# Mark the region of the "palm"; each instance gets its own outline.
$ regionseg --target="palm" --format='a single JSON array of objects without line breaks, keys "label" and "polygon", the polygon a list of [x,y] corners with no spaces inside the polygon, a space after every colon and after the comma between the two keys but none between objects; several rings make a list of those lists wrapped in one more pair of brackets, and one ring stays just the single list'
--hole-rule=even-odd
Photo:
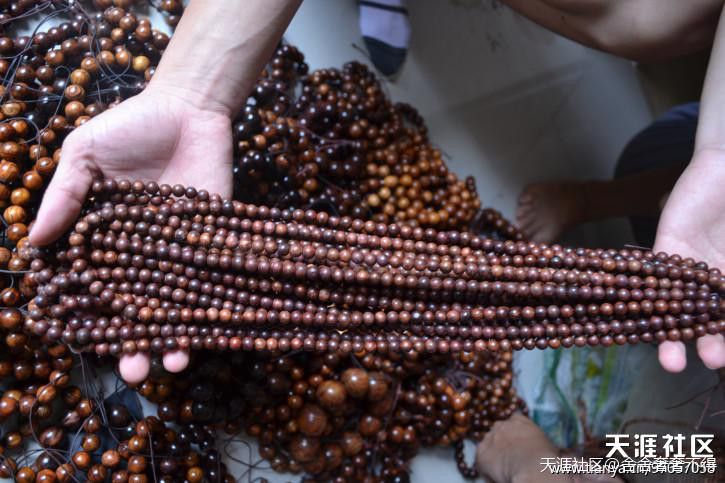
[{"label": "palm", "polygon": [[232,148],[230,121],[226,116],[192,109],[175,97],[149,96],[141,94],[104,113],[74,133],[77,139],[70,138],[74,143],[85,142],[91,163],[106,177],[152,180],[171,184],[178,183],[202,188],[228,196],[231,188],[231,171],[230,167]]},{"label": "palm", "polygon": [[707,158],[691,164],[678,181],[670,196],[661,217],[655,249],[661,251],[689,256],[707,262],[710,266],[725,267],[725,199],[722,195],[722,188],[725,184],[725,155],[721,159]]},{"label": "palm", "polygon": [[232,149],[231,124],[228,116],[218,112],[207,111],[192,107],[179,98],[155,92],[144,92],[103,113],[72,132],[65,141],[58,169],[47,191],[36,222],[37,227],[32,230],[31,241],[35,244],[44,245],[53,241],[70,226],[78,215],[92,180],[99,177],[153,180],[162,183],[188,185],[227,197],[231,195],[232,175],[231,169]]},{"label": "palm", "polygon": [[[661,217],[654,250],[677,254],[706,262],[713,267],[725,268],[725,198],[722,194],[722,188],[725,184],[725,152],[717,151],[699,154],[686,170],[678,181],[669,198]],[[698,353],[706,366],[715,369],[725,366],[725,338],[719,334],[702,337],[697,341]],[[659,351],[660,360],[664,368],[673,372],[680,372],[686,365],[685,349],[683,343],[667,341],[662,344]]]},{"label": "palm", "polygon": [[[229,117],[223,113],[194,107],[180,98],[147,89],[142,93],[105,112],[73,131],[64,142],[59,166],[47,190],[30,236],[32,244],[45,245],[56,239],[76,221],[93,179],[98,177],[152,180],[162,183],[181,184],[207,190],[227,197],[231,195],[232,175],[232,147],[231,124]],[[139,354],[121,356],[120,368],[121,375],[129,382],[137,382],[146,377],[149,369],[149,355]],[[175,373],[188,364],[188,351],[176,351],[164,355],[164,366]]]}]

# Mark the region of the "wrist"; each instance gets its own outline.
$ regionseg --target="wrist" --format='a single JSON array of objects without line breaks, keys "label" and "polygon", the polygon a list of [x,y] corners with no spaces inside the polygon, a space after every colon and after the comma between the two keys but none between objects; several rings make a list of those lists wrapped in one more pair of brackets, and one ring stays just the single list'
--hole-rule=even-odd
[{"label": "wrist", "polygon": [[154,76],[144,91],[149,95],[170,98],[175,102],[179,102],[194,110],[223,115],[230,118],[233,117],[232,106],[222,100],[216,98],[213,94],[211,89],[199,83],[187,82],[168,76],[158,77]]}]

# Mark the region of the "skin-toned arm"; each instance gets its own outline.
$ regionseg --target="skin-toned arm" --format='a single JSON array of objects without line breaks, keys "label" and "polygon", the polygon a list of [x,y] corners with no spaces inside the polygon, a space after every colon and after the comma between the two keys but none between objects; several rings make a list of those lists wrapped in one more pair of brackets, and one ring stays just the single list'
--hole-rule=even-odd
[{"label": "skin-toned arm", "polygon": [[[725,268],[725,88],[725,15],[721,15],[718,29],[702,96],[700,115],[693,159],[676,184],[668,199],[659,223],[655,246],[655,250],[678,254],[707,262],[712,267]],[[698,353],[706,366],[712,369],[725,368],[725,340],[721,334],[704,336],[697,340]],[[659,346],[660,361],[664,368],[674,373],[685,369],[686,361],[684,343],[669,341]]]},{"label": "skin-toned arm", "polygon": [[269,59],[300,4],[302,0],[192,0],[186,10],[157,69],[151,84],[170,92],[177,91],[180,95],[199,103],[199,107],[216,110],[232,116],[239,111],[265,63]]},{"label": "skin-toned arm", "polygon": [[[277,44],[302,0],[191,0],[189,5],[150,83],[144,91],[94,118],[73,131],[64,142],[58,168],[46,192],[30,236],[31,243],[41,246],[51,243],[73,224],[77,217],[93,179],[98,177],[154,180],[161,183],[189,185],[227,196],[232,194],[232,144],[231,121],[244,102],[255,81]],[[121,357],[120,374],[130,383],[145,379],[149,369],[149,357],[146,353]],[[171,371],[180,371],[188,364],[188,352],[178,351],[164,355],[164,366]]]},{"label": "skin-toned arm", "polygon": [[[635,59],[657,60],[699,50],[709,44],[716,30],[715,41],[704,89],[694,157],[674,188],[662,213],[654,249],[708,262],[711,266],[725,268],[725,115],[725,27],[722,15],[723,0],[695,0],[684,2],[677,0],[502,0],[514,9],[545,27],[580,43],[618,55]],[[698,353],[706,366],[713,369],[725,367],[725,338],[718,334],[704,336],[697,340]],[[667,341],[659,347],[660,362],[667,371],[677,372],[683,370],[686,364],[685,345],[678,341]]]},{"label": "skin-toned arm", "polygon": [[708,46],[712,41],[723,0],[506,0],[502,1],[522,15],[550,30],[575,41],[593,48],[638,61],[658,61],[698,51]]}]

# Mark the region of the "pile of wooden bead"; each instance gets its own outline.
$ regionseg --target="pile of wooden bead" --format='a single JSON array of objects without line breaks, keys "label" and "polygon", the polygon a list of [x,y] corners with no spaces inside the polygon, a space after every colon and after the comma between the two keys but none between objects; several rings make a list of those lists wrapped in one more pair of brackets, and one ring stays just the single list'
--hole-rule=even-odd
[{"label": "pile of wooden bead", "polygon": [[[158,405],[158,418],[180,426],[214,424],[232,436],[242,432],[259,441],[259,455],[268,461],[273,470],[285,473],[305,473],[316,481],[408,482],[409,478],[408,462],[422,447],[438,445],[447,446],[467,438],[480,440],[497,420],[508,418],[516,410],[526,410],[512,387],[511,353],[465,353],[442,355],[409,353],[343,355],[308,352],[286,355],[267,351],[223,353],[195,350],[191,368],[180,378],[166,373],[159,362],[152,363],[151,376],[138,387],[140,393]],[[476,474],[460,460],[462,474],[470,477]]]},{"label": "pile of wooden bead", "polygon": [[[3,79],[0,94],[0,207],[5,227],[0,254],[0,270],[11,272],[0,279],[0,305],[7,307],[20,307],[35,295],[26,275],[27,266],[13,249],[27,240],[28,226],[34,218],[43,192],[54,172],[60,157],[60,146],[68,134],[76,127],[144,88],[169,40],[169,35],[151,28],[150,22],[120,7],[140,3],[126,0],[96,0],[96,7],[106,9],[102,12],[89,14],[76,2],[51,0],[20,0],[0,3],[0,22],[4,25],[0,37],[0,75]],[[44,31],[37,30],[30,36],[8,36],[13,23],[48,15],[67,20]],[[165,0],[157,6],[172,16],[181,14],[177,0]]]},{"label": "pile of wooden bead", "polygon": [[[68,21],[28,37],[0,36],[0,158],[0,204],[5,222],[5,247],[0,247],[0,268],[18,275],[0,281],[0,326],[0,380],[5,390],[0,401],[3,437],[0,443],[0,476],[23,481],[234,481],[220,458],[217,429],[233,434],[243,431],[260,442],[261,455],[278,471],[304,472],[324,481],[408,481],[407,463],[422,446],[459,444],[465,438],[480,440],[493,423],[523,406],[513,389],[509,349],[688,338],[723,330],[716,271],[694,263],[633,252],[599,252],[592,259],[639,262],[657,271],[639,288],[623,285],[619,265],[603,274],[599,304],[569,304],[560,287],[582,289],[587,283],[568,278],[588,252],[489,240],[479,248],[486,256],[470,259],[489,269],[476,290],[455,294],[459,278],[454,259],[467,249],[459,239],[443,239],[412,227],[481,231],[501,239],[520,240],[520,233],[494,210],[481,210],[472,179],[457,180],[428,139],[423,119],[409,106],[391,103],[373,74],[359,62],[309,73],[301,52],[290,46],[279,46],[234,124],[236,199],[288,209],[244,212],[252,223],[238,238],[253,276],[239,277],[232,258],[233,280],[221,269],[198,270],[192,278],[176,264],[157,281],[167,262],[142,246],[129,266],[115,244],[99,229],[79,246],[95,247],[83,255],[63,246],[73,259],[46,261],[69,272],[57,287],[67,291],[60,297],[38,262],[34,272],[17,251],[29,251],[26,236],[43,191],[55,169],[63,140],[74,128],[145,87],[169,39],[129,10],[143,1],[93,0],[100,13],[87,15],[73,2],[62,0],[0,1],[0,24],[34,15],[64,14]],[[330,269],[329,250],[317,260],[319,240],[264,233],[268,214],[315,234],[322,230],[317,221],[350,216],[375,221],[375,226],[355,221],[343,230],[357,241],[386,238],[376,233],[381,222],[403,223],[414,252],[431,237],[447,254],[417,252],[374,285],[356,279],[318,289],[319,275]],[[92,399],[86,385],[73,386],[68,377],[80,361],[62,342],[100,354],[193,347],[191,367],[181,375],[166,374],[155,359],[149,379],[135,389],[158,405],[158,418],[134,419],[123,407]],[[265,253],[269,238],[284,240],[305,268],[280,286],[264,273],[278,252]],[[184,290],[192,307],[190,320],[178,325],[164,285],[171,274],[190,283]],[[432,285],[398,286],[409,261],[430,263],[449,274]],[[391,250],[362,245],[351,264],[376,278],[393,258]],[[97,186],[98,216],[105,217],[101,200],[115,197],[144,217],[155,196],[132,184],[126,200]],[[83,311],[97,297],[115,311],[121,299],[131,301],[139,313],[85,318]],[[230,228],[193,214],[199,224],[197,247]],[[96,271],[105,287],[93,297],[80,268],[83,263],[108,267]],[[163,11],[170,25],[177,24],[183,9],[179,0],[148,2]],[[128,238],[147,240],[155,231],[156,220],[136,220]],[[294,324],[257,326],[285,310]],[[547,299],[546,306],[524,310],[522,296]],[[45,448],[35,458],[22,452],[30,440]],[[519,280],[523,267],[540,274],[541,281]],[[122,265],[135,281],[114,281]],[[221,261],[203,247],[207,265]],[[475,474],[456,456],[462,475]],[[227,304],[226,289],[235,290],[234,305]],[[643,316],[618,319],[625,309]],[[473,311],[484,302],[497,309]],[[509,293],[527,286],[534,294]],[[109,425],[114,445],[105,446]],[[293,207],[328,212],[313,215]],[[102,365],[113,365],[116,359],[98,359]]]},{"label": "pile of wooden bead", "polygon": [[391,103],[375,76],[363,63],[350,62],[341,69],[320,69],[309,74],[302,54],[292,46],[284,45],[279,47],[252,91],[249,103],[234,124],[235,151],[238,161],[234,168],[236,176],[235,198],[243,201],[280,207],[309,208],[341,216],[345,215],[382,222],[406,222],[413,225],[443,229],[460,228],[473,220],[481,205],[473,184],[459,179],[447,169],[440,150],[430,144],[423,120],[411,106]]},{"label": "pile of wooden bead", "polygon": [[[272,422],[259,423],[262,410],[258,390],[242,398],[242,404],[253,409],[244,421],[233,414],[212,413],[199,391],[193,391],[193,405],[186,395],[184,383],[203,374],[209,358],[216,357],[218,367],[233,367],[240,380],[253,380],[256,388],[274,385],[275,377],[253,376],[249,369],[274,356],[269,351],[246,353],[247,364],[231,366],[226,359],[196,350],[188,372],[180,376],[164,374],[155,360],[152,379],[135,388],[144,396],[159,403],[159,417],[180,424],[179,432],[160,428],[158,420],[147,420],[155,429],[148,438],[155,451],[141,449],[135,433],[137,422],[119,407],[106,407],[87,393],[87,386],[73,386],[54,373],[62,368],[68,375],[79,362],[64,345],[47,344],[59,326],[51,321],[47,331],[28,322],[18,309],[6,309],[0,330],[8,346],[1,349],[0,374],[6,397],[0,405],[9,415],[3,421],[2,476],[22,481],[73,481],[77,479],[123,481],[228,481],[229,476],[214,449],[216,432],[209,421],[236,434],[241,428],[257,439],[273,430]],[[68,21],[28,37],[0,37],[0,72],[5,80],[0,107],[0,206],[5,212],[5,247],[0,247],[0,268],[13,272],[0,285],[1,306],[25,308],[37,291],[28,263],[17,254],[27,247],[28,226],[34,217],[42,194],[58,163],[62,141],[73,129],[142,89],[151,76],[169,38],[129,10],[140,2],[125,0],[95,0],[93,6],[103,12],[88,16],[69,2],[21,0],[0,5],[0,15],[4,24],[34,14],[65,15]],[[366,398],[347,400],[345,431],[326,432],[325,440],[359,444],[361,449],[355,453],[351,445],[338,466],[325,467],[330,480],[354,473],[356,479],[372,478],[381,473],[367,463],[381,461],[384,478],[404,481],[408,472],[401,463],[415,456],[418,445],[447,444],[467,436],[479,439],[492,423],[522,405],[511,388],[510,358],[505,354],[464,354],[436,358],[408,352],[406,357],[417,362],[402,363],[396,354],[371,357],[356,353],[369,372],[385,374],[389,392],[396,386],[429,395],[434,376],[446,382],[445,374],[455,368],[476,374],[455,385],[447,383],[445,392],[428,398],[415,417],[409,418],[410,408],[396,410],[396,419],[385,419],[394,430],[389,442],[378,441],[379,435],[342,436],[355,427],[369,403]],[[418,126],[401,132],[418,144],[406,148],[401,136],[390,149],[406,149],[400,162],[407,165],[414,151],[430,158],[439,173],[446,172],[438,153],[420,144],[425,135],[421,120],[410,109],[398,105],[392,115]],[[333,366],[325,366],[323,354],[288,354],[284,359],[295,364],[294,376],[306,378],[322,367],[324,378],[337,380],[353,363],[353,355]],[[452,178],[434,173],[424,180],[427,161],[421,157],[422,167],[405,167],[400,181],[419,191],[419,183],[426,183],[439,202]],[[290,456],[290,440],[264,446],[277,470],[300,472],[319,472],[319,461],[303,463]],[[297,49],[281,46],[252,94],[261,103],[269,78],[281,79],[280,57]],[[517,232],[495,212],[487,209],[477,219],[477,228],[494,230],[512,238]],[[239,395],[221,383],[214,387],[215,408],[239,403]],[[325,184],[311,163],[299,183],[312,191],[311,202],[325,208],[325,200],[315,199],[314,183]],[[122,428],[112,434],[119,446],[95,450],[99,426]],[[178,22],[179,2],[166,0],[152,5],[165,11],[171,24]],[[241,116],[264,116],[264,122],[274,121],[266,108],[244,110]],[[384,176],[370,182],[364,194],[341,194],[345,198],[371,195]],[[364,139],[355,140],[353,161],[366,152]],[[455,191],[476,195],[471,179],[464,186],[456,181]],[[284,404],[289,394],[278,392],[274,403],[284,415]],[[37,454],[24,452],[34,440],[47,450]],[[316,140],[312,143],[322,157],[331,145]],[[374,79],[357,66],[360,81],[373,85]],[[241,137],[236,146],[240,160],[247,149]],[[361,119],[351,132],[355,137],[368,120]],[[47,404],[53,394],[61,394],[64,404],[57,403]],[[275,185],[274,177],[267,172],[261,182]],[[459,401],[449,410],[449,398],[468,403],[464,411]],[[300,396],[309,404],[319,404],[306,392]],[[398,443],[401,434],[410,444],[404,451]],[[470,209],[457,223],[467,223],[472,218]],[[376,427],[376,419],[367,418],[362,426]],[[301,194],[290,200],[306,207]],[[341,165],[332,163],[328,174],[335,174]],[[273,191],[257,201],[272,201]],[[235,132],[239,137],[245,129],[238,123]],[[306,65],[301,64],[297,73],[304,76]],[[469,207],[479,206],[467,194]],[[388,175],[384,165],[375,175]],[[374,210],[365,209],[364,216],[372,216]],[[271,98],[280,101],[273,88]],[[115,362],[99,360],[104,366]],[[72,443],[80,437],[81,447]],[[293,407],[293,419],[300,417]]]},{"label": "pile of wooden bead", "polygon": [[45,250],[26,249],[38,294],[30,306],[29,328],[52,343],[60,340],[82,350],[95,350],[99,355],[168,350],[179,348],[230,350],[311,350],[336,352],[381,351],[451,352],[621,344],[670,340],[688,340],[725,331],[725,284],[721,272],[689,259],[637,250],[574,249],[484,238],[465,232],[448,232],[332,216],[324,212],[272,208],[246,204],[177,185],[108,180],[94,182],[88,211],[58,245]]},{"label": "pile of wooden bead", "polygon": [[[136,482],[161,481],[169,483],[183,480],[199,482],[205,477],[210,481],[233,481],[213,449],[214,436],[210,428],[202,429],[203,439],[180,441],[178,432],[169,429],[157,418],[151,416],[136,421],[124,405],[106,403],[90,396],[88,386],[78,382],[72,374],[78,361],[63,344],[47,345],[24,330],[24,317],[18,309],[4,309],[0,314],[0,380],[4,389],[0,400],[0,421],[3,431],[0,441],[0,478],[11,478],[21,483],[88,481]],[[26,454],[26,449],[35,442],[41,448]],[[150,479],[155,473],[159,478]]]}]

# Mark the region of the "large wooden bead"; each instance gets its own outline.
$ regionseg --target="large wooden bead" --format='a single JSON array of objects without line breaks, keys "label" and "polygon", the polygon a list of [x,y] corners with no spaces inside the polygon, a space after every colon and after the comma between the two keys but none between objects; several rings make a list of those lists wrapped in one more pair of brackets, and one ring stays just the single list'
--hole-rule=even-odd
[{"label": "large wooden bead", "polygon": [[368,390],[369,378],[367,371],[357,368],[349,368],[344,371],[341,378],[346,391],[351,396],[357,398],[364,397]]},{"label": "large wooden bead", "polygon": [[323,409],[316,405],[307,405],[302,409],[298,418],[298,423],[300,431],[306,435],[318,437],[322,435],[327,425],[327,415]]},{"label": "large wooden bead", "polygon": [[320,443],[318,438],[299,435],[292,439],[290,446],[290,450],[293,457],[298,461],[303,463],[312,461],[318,456],[320,449]]},{"label": "large wooden bead", "polygon": [[338,407],[344,403],[346,399],[346,394],[344,386],[340,382],[331,380],[326,380],[319,385],[316,392],[318,401],[324,406],[330,408]]}]

